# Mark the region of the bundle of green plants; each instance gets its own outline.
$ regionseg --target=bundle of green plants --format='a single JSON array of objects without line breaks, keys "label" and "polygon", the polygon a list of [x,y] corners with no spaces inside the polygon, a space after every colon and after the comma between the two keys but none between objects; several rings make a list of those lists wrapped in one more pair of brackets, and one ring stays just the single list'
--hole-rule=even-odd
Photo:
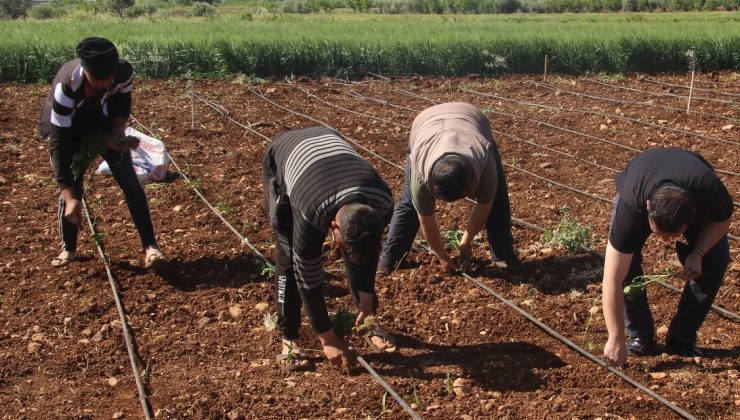
[{"label": "bundle of green plants", "polygon": [[362,336],[371,330],[375,324],[375,317],[371,315],[364,318],[362,324],[358,326],[355,326],[355,322],[357,318],[358,314],[353,312],[346,308],[340,308],[335,314],[330,317],[333,329],[338,337],[343,338],[349,336]]},{"label": "bundle of green plants", "polygon": [[645,293],[648,284],[664,280],[672,276],[674,273],[663,273],[665,274],[644,275],[633,278],[624,286],[623,292],[625,297],[630,300],[634,300]]},{"label": "bundle of green plants", "polygon": [[87,134],[81,140],[81,145],[78,151],[74,153],[71,165],[72,173],[77,180],[87,167],[93,163],[97,157],[104,153],[111,146],[124,147],[130,149],[135,149],[139,144],[139,139],[134,136],[118,136],[112,133],[108,133],[96,131]]},{"label": "bundle of green plants", "polygon": [[460,245],[463,235],[463,231],[459,230],[449,230],[444,233],[444,240],[445,238],[447,248],[452,249],[458,249]]}]

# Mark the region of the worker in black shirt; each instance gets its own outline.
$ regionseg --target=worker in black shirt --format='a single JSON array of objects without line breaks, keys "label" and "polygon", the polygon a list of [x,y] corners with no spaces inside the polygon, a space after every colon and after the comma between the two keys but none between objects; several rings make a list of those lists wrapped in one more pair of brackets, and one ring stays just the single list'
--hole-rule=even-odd
[{"label": "worker in black shirt", "polygon": [[[49,138],[49,150],[51,163],[60,192],[58,217],[62,247],[60,254],[51,261],[54,267],[66,266],[74,260],[77,246],[77,237],[81,220],[81,201],[83,197],[83,171],[75,176],[71,168],[75,153],[79,151],[83,140],[92,133],[111,133],[122,138],[131,110],[131,94],[133,87],[133,69],[129,63],[119,58],[117,48],[107,39],[91,37],[81,41],[75,49],[79,57],[64,64],[57,73],[52,83],[52,90],[44,104],[39,121],[39,134],[41,139]],[[148,268],[161,268],[166,261],[157,245],[146,195],[136,176],[131,159],[130,151],[111,140],[102,156],[108,163],[113,175],[123,192],[135,226],[139,234],[145,255],[144,266]]]},{"label": "worker in black shirt", "polygon": [[[263,183],[268,217],[275,236],[277,252],[275,281],[276,285],[277,323],[283,337],[282,352],[276,357],[279,364],[289,370],[302,370],[314,368],[302,352],[297,342],[301,320],[301,306],[305,309],[312,328],[319,338],[325,355],[330,362],[337,365],[351,358],[348,346],[335,332],[327,312],[324,294],[322,246],[329,231],[333,232],[335,242],[342,254],[353,298],[359,312],[354,324],[360,325],[366,317],[375,313],[378,303],[375,288],[375,276],[380,250],[382,234],[392,214],[392,196],[390,190],[370,164],[357,154],[339,134],[322,126],[292,130],[279,135],[268,147],[263,162]],[[376,323],[365,336],[369,345],[379,351],[395,351],[395,340]]]},{"label": "worker in black shirt", "polygon": [[[625,298],[623,288],[625,281],[642,275],[642,249],[651,232],[667,241],[683,236],[687,243],[676,242],[676,252],[684,268],[677,276],[685,280],[686,284],[667,334],[666,348],[670,352],[686,356],[702,354],[696,347],[697,332],[704,320],[717,294],[729,262],[728,232],[734,207],[730,195],[709,164],[700,156],[691,152],[675,148],[649,150],[635,157],[616,178],[617,191],[606,252],[603,280],[603,309],[609,336],[603,353],[608,362],[616,366],[623,366],[628,354],[639,355],[651,354],[655,346],[655,328],[646,293],[642,293],[633,300]],[[628,338],[625,343],[625,328]]]}]

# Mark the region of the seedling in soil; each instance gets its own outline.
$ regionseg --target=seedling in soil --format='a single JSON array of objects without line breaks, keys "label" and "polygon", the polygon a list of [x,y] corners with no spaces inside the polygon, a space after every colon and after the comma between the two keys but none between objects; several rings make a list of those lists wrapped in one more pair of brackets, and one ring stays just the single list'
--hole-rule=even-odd
[{"label": "seedling in soil", "polygon": [[649,275],[638,276],[629,281],[626,286],[624,286],[623,292],[625,297],[630,300],[635,300],[645,292],[648,284],[665,280],[673,275],[673,273]]},{"label": "seedling in soil", "polygon": [[228,203],[224,198],[220,197],[216,203],[216,208],[221,215],[226,215],[232,213],[234,210]]},{"label": "seedling in soil", "polygon": [[82,138],[80,147],[78,151],[74,153],[71,166],[72,172],[75,179],[78,179],[87,167],[94,162],[97,157],[106,152],[109,143],[130,149],[135,149],[139,144],[139,138],[132,136],[117,136],[112,133],[96,132],[91,132]]},{"label": "seedling in soil", "polygon": [[543,243],[555,246],[566,250],[573,253],[591,250],[591,227],[580,224],[577,220],[570,218],[568,207],[561,208],[562,217],[557,228],[553,231],[547,230],[542,234],[541,239]]},{"label": "seedling in soil", "polygon": [[272,279],[275,275],[275,266],[272,264],[263,261],[258,259],[257,261],[256,259],[257,265],[261,267],[261,276],[267,279]]},{"label": "seedling in soil", "polygon": [[463,232],[459,230],[449,230],[444,233],[444,238],[446,241],[446,247],[449,249],[458,249],[460,245],[461,239],[462,241]]},{"label": "seedling in soil", "polygon": [[423,408],[421,403],[420,400],[413,376],[411,374],[409,370],[409,375],[412,381],[412,387],[413,391],[412,395],[407,395],[403,397],[404,401],[415,404],[418,409],[422,409]]},{"label": "seedling in soil", "polygon": [[101,245],[102,245],[104,237],[105,236],[104,233],[97,232],[92,235],[92,239],[96,245],[100,246]]},{"label": "seedling in soil", "polygon": [[452,384],[453,384],[451,375],[448,373],[446,373],[445,386],[445,391],[449,394],[451,394],[453,392],[453,388]]},{"label": "seedling in soil", "polygon": [[381,400],[381,404],[382,412],[385,412],[387,409],[387,399],[388,393],[387,391],[382,395]]},{"label": "seedling in soil", "polygon": [[268,313],[263,316],[263,324],[267,332],[268,331],[273,331],[277,329],[277,313]]}]

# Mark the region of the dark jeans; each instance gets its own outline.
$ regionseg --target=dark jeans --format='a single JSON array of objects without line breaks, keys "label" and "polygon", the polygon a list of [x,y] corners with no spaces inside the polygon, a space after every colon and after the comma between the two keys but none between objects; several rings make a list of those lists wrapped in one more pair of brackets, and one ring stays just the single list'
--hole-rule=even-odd
[{"label": "dark jeans", "polygon": [[[724,236],[715,246],[708,251],[702,261],[702,275],[696,279],[686,283],[675,313],[669,327],[667,338],[678,343],[694,343],[697,338],[697,332],[703,323],[719,290],[729,263],[729,248],[727,236]],[[629,337],[654,337],[655,333],[654,321],[649,307],[647,293],[644,293],[634,300],[625,299],[625,327]],[[684,236],[688,243],[676,242],[676,251],[682,265],[696,243],[701,225],[697,224],[685,232]],[[642,248],[634,254],[626,279],[631,279],[638,276],[643,275],[642,262]]]},{"label": "dark jeans", "polygon": [[[122,152],[108,149],[102,156],[109,165],[114,177],[124,194],[127,205],[135,226],[140,236],[143,249],[157,245],[147,199],[143,188],[136,176],[129,151]],[[79,227],[70,222],[64,217],[65,203],[60,194],[58,210],[58,215],[62,245],[62,250],[76,252]],[[80,201],[83,197],[83,185],[84,173],[77,178],[71,188]]]},{"label": "dark jeans", "polygon": [[[383,245],[383,249],[380,264],[392,270],[401,258],[410,250],[420,226],[417,213],[412,202],[410,183],[411,170],[409,158],[407,157],[404,174],[403,191],[399,201],[396,205],[391,221],[387,238]],[[486,222],[489,246],[493,260],[504,260],[515,259],[514,243],[511,228],[511,211],[505,174],[497,148],[493,145],[490,151],[494,154],[497,173],[497,190],[491,211]]]}]

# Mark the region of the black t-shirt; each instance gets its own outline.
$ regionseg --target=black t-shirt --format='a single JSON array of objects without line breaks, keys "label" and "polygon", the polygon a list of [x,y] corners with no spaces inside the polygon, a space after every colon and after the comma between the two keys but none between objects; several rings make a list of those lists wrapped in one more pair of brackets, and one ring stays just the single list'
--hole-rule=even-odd
[{"label": "black t-shirt", "polygon": [[646,202],[655,188],[664,183],[670,183],[686,189],[693,197],[696,208],[696,214],[691,226],[708,221],[725,221],[732,215],[733,209],[732,198],[709,164],[700,155],[681,149],[673,148],[646,150],[631,160],[625,169],[617,175],[615,180],[619,197],[615,207],[609,237],[610,242],[615,249],[623,253],[633,253],[640,249],[651,233]]}]

